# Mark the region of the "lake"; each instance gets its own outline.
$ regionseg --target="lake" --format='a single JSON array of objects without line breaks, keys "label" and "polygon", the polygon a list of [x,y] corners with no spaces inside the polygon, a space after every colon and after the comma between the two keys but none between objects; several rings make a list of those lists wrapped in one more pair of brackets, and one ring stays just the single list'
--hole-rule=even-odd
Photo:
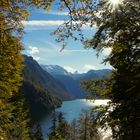
[{"label": "lake", "polygon": [[[77,119],[78,118],[80,114],[82,109],[90,109],[94,107],[95,106],[103,105],[107,105],[107,102],[110,100],[95,100],[94,102],[92,101],[88,101],[85,99],[78,99],[76,100],[68,101],[64,101],[61,106],[61,107],[56,109],[56,112],[59,112],[57,113],[61,112],[63,113],[65,118],[69,123],[73,121],[73,119]],[[51,114],[49,115],[44,119],[43,119],[41,123],[42,131],[44,139],[45,140],[47,140],[47,134],[49,131],[50,126],[51,128],[51,118],[52,118]]]}]

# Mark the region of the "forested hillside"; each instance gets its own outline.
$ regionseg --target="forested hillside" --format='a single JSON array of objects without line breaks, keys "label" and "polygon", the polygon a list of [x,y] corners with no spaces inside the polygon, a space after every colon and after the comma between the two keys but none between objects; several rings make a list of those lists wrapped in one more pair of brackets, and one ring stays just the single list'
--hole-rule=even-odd
[{"label": "forested hillside", "polygon": [[37,87],[41,88],[49,92],[52,96],[56,97],[61,100],[66,100],[70,99],[69,93],[67,91],[64,86],[54,79],[50,74],[43,70],[37,62],[31,57],[25,56],[24,54],[25,64],[24,62],[25,66],[23,72],[25,78],[23,79],[27,82],[29,82]]},{"label": "forested hillside", "polygon": [[22,88],[24,96],[26,97],[27,104],[30,109],[31,115],[31,117],[35,120],[39,119],[52,110],[57,107],[60,106],[62,101],[65,100],[71,99],[71,98],[67,91],[66,91],[64,86],[63,86],[53,78],[50,74],[43,70],[35,60],[34,61],[32,57],[25,56],[24,54],[24,66],[23,75],[24,79],[23,84],[23,88]]}]

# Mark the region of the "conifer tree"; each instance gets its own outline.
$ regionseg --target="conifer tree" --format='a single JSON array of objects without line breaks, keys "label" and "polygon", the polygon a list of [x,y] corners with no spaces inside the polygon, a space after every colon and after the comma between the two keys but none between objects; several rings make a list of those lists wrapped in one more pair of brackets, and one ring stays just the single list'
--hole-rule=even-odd
[{"label": "conifer tree", "polygon": [[71,131],[72,134],[71,139],[73,140],[77,140],[77,121],[78,120],[74,119],[71,124],[72,133]]},{"label": "conifer tree", "polygon": [[[52,115],[52,127],[50,129],[51,131],[49,135],[48,136],[50,140],[52,140],[52,137],[53,139],[56,135],[57,129],[57,121],[55,108]],[[57,134],[58,136],[58,133]]]},{"label": "conifer tree", "polygon": [[31,135],[31,139],[34,140],[43,140],[42,130],[40,124],[38,123],[36,123],[32,129],[33,129],[31,133],[30,131]]},{"label": "conifer tree", "polygon": [[69,139],[71,136],[71,128],[67,121],[65,120],[62,113],[60,112],[59,116],[58,117],[58,124],[57,131],[62,137],[63,138],[66,140],[70,140]]},{"label": "conifer tree", "polygon": [[[22,65],[21,62],[23,59],[21,55],[20,54],[21,49],[22,51],[22,47],[19,40],[13,36],[12,36],[10,32],[8,34],[4,32],[4,31],[3,27],[0,34],[1,36],[0,45],[1,43],[0,50],[0,72],[1,70],[0,77],[0,94],[1,92],[0,101],[1,106],[0,109],[0,124],[1,122],[0,129],[0,136],[4,138],[5,140],[10,139],[27,139],[28,128],[25,129],[25,125],[27,125],[26,121],[25,121],[27,116],[26,111],[22,111],[24,110],[24,104],[22,98],[22,96],[19,90],[20,89],[22,77],[21,76]],[[18,129],[15,129],[17,125]],[[4,21],[3,24],[4,26]],[[19,136],[20,138],[17,137]]]},{"label": "conifer tree", "polygon": [[23,69],[22,63],[23,59],[21,55],[21,51],[23,48],[21,44],[21,38],[23,34],[23,26],[21,21],[27,19],[29,15],[29,13],[28,8],[33,6],[40,7],[47,9],[50,7],[53,1],[40,0],[34,1],[27,1],[23,0],[19,1],[7,0],[9,1],[1,0],[0,3],[0,139],[9,140],[26,140],[30,139],[29,136],[29,128],[27,116],[29,117],[27,114],[24,99],[20,90],[22,78],[21,74],[22,72],[22,67]]},{"label": "conifer tree", "polygon": [[56,117],[56,113],[54,110],[52,121],[52,125],[50,134],[48,136],[49,140],[67,140],[71,139],[71,128],[67,121],[65,121],[65,118],[64,118],[62,113],[60,112],[58,116],[59,117]]}]

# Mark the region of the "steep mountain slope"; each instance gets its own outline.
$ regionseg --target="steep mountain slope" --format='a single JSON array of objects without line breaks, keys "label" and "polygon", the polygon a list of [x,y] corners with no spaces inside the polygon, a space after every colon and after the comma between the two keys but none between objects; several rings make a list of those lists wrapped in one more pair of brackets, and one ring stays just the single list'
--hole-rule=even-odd
[{"label": "steep mountain slope", "polygon": [[55,79],[62,83],[66,88],[73,98],[82,98],[86,97],[86,93],[84,90],[83,92],[80,86],[80,82],[78,80],[74,80],[71,76],[65,75],[53,75]]},{"label": "steep mountain slope", "polygon": [[52,75],[54,74],[57,75],[69,75],[69,71],[68,73],[63,67],[56,65],[41,65],[42,68],[46,71]]},{"label": "steep mountain slope", "polygon": [[85,92],[81,90],[80,86],[80,82],[73,79],[72,75],[74,74],[71,73],[66,71],[63,67],[56,65],[41,65],[42,68],[49,73],[58,81],[63,85],[64,85],[70,94],[73,98],[83,98],[87,95],[86,94]]},{"label": "steep mountain slope", "polygon": [[22,89],[23,95],[24,95],[26,100],[27,106],[29,108],[29,112],[31,117],[33,121],[37,121],[42,118],[48,113],[54,109],[54,107],[57,107],[61,105],[61,100],[60,100],[57,98],[52,96],[44,89],[38,86],[36,86],[32,83],[28,82],[30,81],[25,81],[24,80]]},{"label": "steep mountain slope", "polygon": [[59,98],[61,100],[66,100],[70,99],[69,93],[67,91],[64,86],[54,79],[48,72],[44,71],[36,61],[31,57],[24,56],[25,58],[25,68],[24,73],[23,71],[25,78],[26,76],[25,80],[27,81],[31,81],[29,82],[32,83],[36,86],[38,86],[44,89],[49,92],[52,96]]},{"label": "steep mountain slope", "polygon": [[66,100],[71,99],[71,98],[65,87],[55,80],[50,74],[43,70],[40,66],[32,57],[24,56],[25,61],[24,62],[25,67],[23,71],[23,75],[24,79],[22,90],[24,95],[25,95],[27,101],[27,105],[30,109],[32,118],[35,120],[39,119],[41,117],[46,113],[54,108],[54,106],[56,107],[60,105],[62,100]]}]

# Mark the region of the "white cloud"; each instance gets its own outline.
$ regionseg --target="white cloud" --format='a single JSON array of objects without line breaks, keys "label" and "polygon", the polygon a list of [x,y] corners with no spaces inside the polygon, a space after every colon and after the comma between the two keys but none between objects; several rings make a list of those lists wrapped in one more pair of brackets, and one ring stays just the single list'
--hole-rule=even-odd
[{"label": "white cloud", "polygon": [[[55,27],[53,26],[57,27],[65,23],[66,22],[68,22],[68,20],[31,20],[29,21],[22,21],[22,23],[26,28],[24,29],[29,30],[37,30],[46,29],[50,29],[50,27]],[[90,23],[86,23],[86,25],[84,25],[83,24],[82,29],[86,30],[85,29],[93,29],[94,28],[95,30],[96,26],[95,24],[92,28],[90,27]],[[81,22],[79,21],[75,21],[77,22],[73,22],[73,24],[78,24]]]},{"label": "white cloud", "polygon": [[38,48],[37,47],[29,46],[29,50],[27,50],[28,55],[33,57],[35,60],[39,60],[41,58],[35,55],[40,52]]},{"label": "white cloud", "polygon": [[95,69],[93,70],[97,69],[96,66],[89,64],[85,64],[83,68],[85,71],[88,71],[92,69],[92,70]]},{"label": "white cloud", "polygon": [[39,9],[35,11],[35,13],[46,14],[47,16],[47,14],[61,16],[66,16],[70,13],[68,12],[64,11],[66,12],[62,11],[52,11],[54,10],[47,11]]},{"label": "white cloud", "polygon": [[65,49],[61,52],[87,52],[85,53],[90,52],[94,53],[93,52],[93,50],[89,50],[85,49],[81,50],[83,49],[75,50],[69,50]]},{"label": "white cloud", "polygon": [[70,13],[67,12],[63,12],[59,11],[60,12],[53,11],[51,11],[46,14],[49,14],[61,16],[66,16]]},{"label": "white cloud", "polygon": [[55,52],[53,51],[57,52],[61,52],[61,56],[63,54],[79,53],[89,53],[89,52],[93,53],[95,51],[92,49],[67,49],[65,48],[61,51],[60,50],[64,47],[62,46],[61,45],[57,43],[58,44],[54,43],[50,42],[51,41],[43,40],[44,43],[48,45],[46,46],[49,46],[49,48],[40,48],[40,51],[49,52],[53,52],[51,51]]},{"label": "white cloud", "polygon": [[111,53],[112,49],[113,48],[106,48],[101,52],[105,55],[109,55]]},{"label": "white cloud", "polygon": [[23,25],[26,26],[58,26],[64,23],[66,21],[62,20],[32,20],[28,21],[22,21]]},{"label": "white cloud", "polygon": [[31,55],[35,54],[40,52],[38,48],[37,47],[29,46],[29,49],[31,49],[26,51]]},{"label": "white cloud", "polygon": [[64,70],[65,69],[69,72],[73,73],[77,70],[69,66],[64,66]]},{"label": "white cloud", "polygon": [[40,60],[40,57],[32,56],[36,61]]},{"label": "white cloud", "polygon": [[75,73],[73,72],[77,71],[81,73],[85,73],[90,70],[97,70],[97,67],[93,65],[89,64],[86,64],[82,67],[77,69],[70,66],[64,66],[64,70],[65,68],[68,72]]}]

